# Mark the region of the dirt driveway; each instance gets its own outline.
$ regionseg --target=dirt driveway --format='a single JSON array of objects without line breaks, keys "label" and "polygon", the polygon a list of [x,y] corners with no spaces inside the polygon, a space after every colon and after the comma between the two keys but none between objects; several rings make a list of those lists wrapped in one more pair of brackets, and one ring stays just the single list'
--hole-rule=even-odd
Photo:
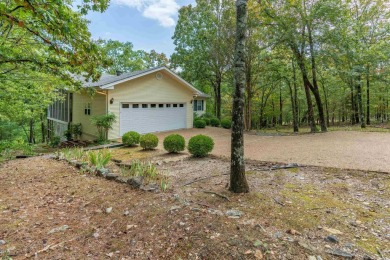
[{"label": "dirt driveway", "polygon": [[[282,136],[261,136],[249,134],[245,134],[245,156],[249,159],[264,161],[290,163],[294,162],[300,164],[340,168],[390,172],[390,134],[386,133],[345,131],[337,131],[320,134],[313,134]],[[215,142],[214,155],[230,157],[230,131],[225,129],[210,127],[204,129],[190,129],[174,131],[184,136],[187,139],[197,134],[204,134],[212,137]],[[164,137],[174,132],[158,133],[158,135],[161,141],[160,146]]]}]

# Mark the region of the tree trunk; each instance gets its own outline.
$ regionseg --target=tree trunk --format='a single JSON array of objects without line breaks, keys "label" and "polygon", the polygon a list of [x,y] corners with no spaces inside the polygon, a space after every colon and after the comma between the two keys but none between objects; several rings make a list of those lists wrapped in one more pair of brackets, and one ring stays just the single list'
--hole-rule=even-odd
[{"label": "tree trunk", "polygon": [[282,126],[283,124],[283,106],[282,93],[282,89],[280,84],[279,101],[279,125]]},{"label": "tree trunk", "polygon": [[315,57],[313,40],[311,31],[311,27],[308,23],[307,25],[309,40],[309,42],[311,58],[312,78],[313,83],[311,87],[310,88],[313,93],[314,96],[317,104],[319,114],[321,129],[322,132],[326,132],[327,130],[323,108],[323,107],[320,95],[317,81],[316,62]]},{"label": "tree trunk", "polygon": [[235,88],[233,100],[232,132],[231,145],[231,162],[230,185],[229,190],[235,193],[244,193],[249,192],[249,187],[245,175],[244,144],[244,137],[243,133],[244,127],[244,108],[246,75],[245,74],[245,37],[247,18],[247,0],[236,0],[236,40],[235,47],[234,68]]},{"label": "tree trunk", "polygon": [[350,86],[351,90],[351,123],[352,125],[356,124],[355,110],[354,108],[355,108],[354,90],[352,85]]},{"label": "tree trunk", "polygon": [[32,144],[34,143],[34,122],[32,118],[29,122],[29,143]]},{"label": "tree trunk", "polygon": [[357,78],[356,82],[357,94],[357,98],[359,110],[359,116],[361,127],[361,128],[365,128],[366,127],[366,123],[364,117],[363,103],[362,98],[361,81],[361,77],[360,74]]},{"label": "tree trunk", "polygon": [[43,113],[40,117],[41,121],[41,131],[42,143],[45,143],[46,141],[46,133],[45,120],[45,116]]},{"label": "tree trunk", "polygon": [[366,124],[369,125],[370,125],[370,83],[369,74],[370,70],[369,69],[369,65],[367,65],[366,80],[366,91],[367,95],[366,108]]},{"label": "tree trunk", "polygon": [[296,134],[299,131],[298,126],[298,118],[296,106],[296,102],[294,96],[296,94],[291,86],[291,83],[288,81],[287,83],[289,88],[291,103],[292,107],[293,125],[293,130]]},{"label": "tree trunk", "polygon": [[245,115],[244,120],[245,118],[245,130],[249,130],[248,131],[252,129],[252,104],[253,94],[251,80],[251,65],[247,63],[246,68],[245,66],[246,72],[246,98]]},{"label": "tree trunk", "polygon": [[326,119],[327,127],[329,127],[330,123],[329,109],[328,98],[325,86],[322,82],[322,87],[324,94],[325,107],[326,113]]},{"label": "tree trunk", "polygon": [[216,81],[212,83],[213,85],[214,92],[215,98],[214,111],[215,115],[219,120],[221,117],[221,89],[222,79],[221,75],[217,73],[215,80]]}]

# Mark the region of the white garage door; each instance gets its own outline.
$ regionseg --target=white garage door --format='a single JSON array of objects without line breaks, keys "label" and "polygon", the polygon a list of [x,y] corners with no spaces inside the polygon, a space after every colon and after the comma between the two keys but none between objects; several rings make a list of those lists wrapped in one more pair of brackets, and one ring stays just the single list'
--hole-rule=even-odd
[{"label": "white garage door", "polygon": [[162,104],[154,103],[122,103],[120,110],[120,136],[129,131],[135,131],[139,133],[146,133],[163,131],[186,128],[186,103],[166,103]]}]

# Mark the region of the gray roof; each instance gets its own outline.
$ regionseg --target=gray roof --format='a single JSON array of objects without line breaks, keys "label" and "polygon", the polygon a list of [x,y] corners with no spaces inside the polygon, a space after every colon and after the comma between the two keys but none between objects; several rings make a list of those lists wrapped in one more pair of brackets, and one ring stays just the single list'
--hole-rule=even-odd
[{"label": "gray roof", "polygon": [[[81,80],[83,83],[83,87],[100,87],[117,82],[124,81],[122,80],[130,79],[139,75],[147,73],[153,71],[161,69],[165,69],[171,72],[177,76],[178,78],[179,76],[168,69],[164,66],[159,66],[161,67],[155,67],[144,70],[142,70],[131,72],[123,73],[119,75],[113,75],[105,73],[103,73],[99,80],[95,82],[89,81],[85,81]],[[206,97],[204,98],[210,97],[210,96],[193,87],[192,85],[187,82],[186,83],[199,93],[198,97]]]}]

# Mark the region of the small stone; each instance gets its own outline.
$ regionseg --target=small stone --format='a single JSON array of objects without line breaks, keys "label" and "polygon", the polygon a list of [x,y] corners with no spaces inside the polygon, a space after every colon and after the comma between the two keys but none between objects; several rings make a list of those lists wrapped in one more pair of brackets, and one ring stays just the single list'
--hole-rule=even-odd
[{"label": "small stone", "polygon": [[237,210],[227,210],[225,214],[229,217],[232,218],[240,218],[243,213],[241,211]]},{"label": "small stone", "polygon": [[144,186],[141,186],[140,189],[146,191],[151,191],[149,192],[155,191],[159,189],[159,187],[156,183],[152,183]]},{"label": "small stone", "polygon": [[0,245],[5,245],[7,243],[3,240],[0,240]]},{"label": "small stone", "polygon": [[339,235],[343,234],[342,232],[336,229],[331,228],[323,227],[324,230],[330,233],[335,235]]},{"label": "small stone", "polygon": [[330,235],[326,237],[325,240],[326,241],[333,243],[339,243],[339,241],[337,237],[332,235]]},{"label": "small stone", "polygon": [[127,225],[126,228],[126,230],[131,230],[129,229],[135,228],[138,226],[136,225]]},{"label": "small stone", "polygon": [[256,259],[260,259],[259,260],[263,259],[263,255],[261,251],[260,250],[256,250],[254,255]]},{"label": "small stone", "polygon": [[208,208],[208,211],[209,213],[214,215],[223,216],[224,215],[222,211],[210,208],[209,210]]},{"label": "small stone", "polygon": [[108,253],[105,255],[108,256],[110,258],[115,254],[112,252]]},{"label": "small stone", "polygon": [[180,222],[179,224],[180,226],[184,226],[186,224],[184,222]]},{"label": "small stone", "polygon": [[301,233],[293,229],[290,229],[285,232],[288,233],[292,235],[301,235]]},{"label": "small stone", "polygon": [[325,248],[329,249],[333,248],[329,245],[325,245]]},{"label": "small stone", "polygon": [[123,214],[124,216],[128,216],[130,213],[127,209]]},{"label": "small stone", "polygon": [[106,208],[105,212],[108,214],[111,213],[113,208],[111,207],[107,208]]},{"label": "small stone", "polygon": [[55,228],[49,231],[48,234],[50,234],[60,232],[67,231],[65,230],[69,229],[69,226],[67,225],[63,225],[63,226]]},{"label": "small stone", "polygon": [[98,232],[94,232],[96,233],[93,233],[93,237],[97,239],[100,235]]},{"label": "small stone", "polygon": [[253,253],[253,251],[252,250],[248,250],[243,253],[246,255],[248,255]]},{"label": "small stone", "polygon": [[170,211],[174,211],[182,208],[180,207],[182,206],[175,205],[171,207],[170,210]]},{"label": "small stone", "polygon": [[109,170],[105,168],[99,168],[101,169],[97,169],[96,172],[96,176],[105,177],[109,172]]},{"label": "small stone", "polygon": [[338,249],[333,249],[335,250],[330,250],[326,251],[327,253],[335,256],[339,256],[350,259],[354,258],[354,255],[351,254],[342,250]]},{"label": "small stone", "polygon": [[310,255],[309,257],[308,255],[308,260],[316,260],[318,259],[314,256]]}]

